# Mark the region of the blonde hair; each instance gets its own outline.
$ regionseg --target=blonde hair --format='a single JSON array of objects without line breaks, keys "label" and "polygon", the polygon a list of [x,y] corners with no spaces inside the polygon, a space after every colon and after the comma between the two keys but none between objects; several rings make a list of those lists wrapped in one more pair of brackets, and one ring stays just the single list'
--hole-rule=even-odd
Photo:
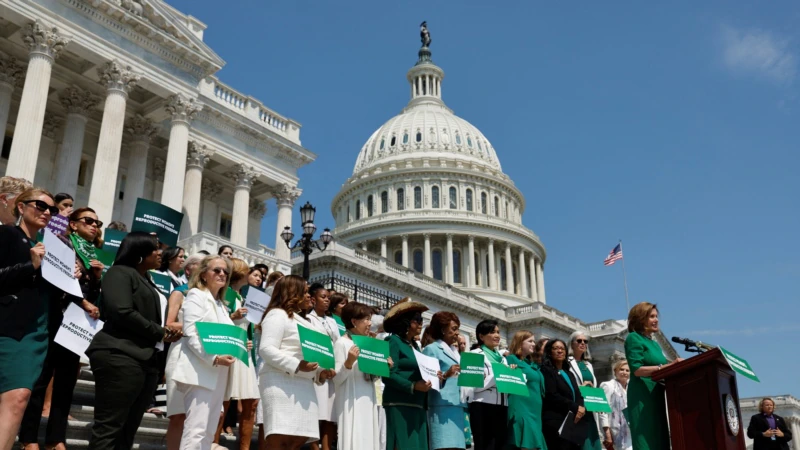
[{"label": "blonde hair", "polygon": [[626,359],[621,359],[614,363],[612,373],[614,374],[624,366],[627,365],[630,367]]},{"label": "blonde hair", "polygon": [[775,407],[775,403],[773,399],[768,397],[767,397],[760,400],[758,406],[758,411],[761,413],[763,413],[764,402],[767,401],[768,401],[772,402],[773,406],[773,408]]},{"label": "blonde hair", "polygon": [[239,281],[245,278],[249,275],[249,267],[247,263],[243,260],[238,258],[230,258],[229,261],[230,261],[231,271],[229,279],[229,284],[234,284]]},{"label": "blonde hair", "polygon": [[[510,353],[522,358],[522,343],[526,340],[533,336],[532,332],[526,330],[522,330],[515,333],[510,344],[508,349]],[[532,354],[527,356],[527,358],[531,358]],[[534,347],[535,350],[535,344]]]},{"label": "blonde hair", "polygon": [[25,179],[8,176],[0,177],[0,195],[5,194],[7,197],[14,198],[21,194],[24,191],[33,187],[31,182]]},{"label": "blonde hair", "polygon": [[[231,269],[231,264],[229,260],[219,255],[210,255],[203,258],[198,267],[192,274],[189,283],[189,289],[197,288],[205,290],[207,289],[207,284],[200,275],[208,271],[210,264],[216,260],[220,260],[224,262],[230,275]],[[229,274],[227,283],[221,288],[217,294],[216,299],[221,300],[224,296],[230,283],[230,276]]]},{"label": "blonde hair", "polygon": [[19,203],[23,203],[34,200],[43,195],[49,196],[55,205],[54,197],[51,193],[41,188],[29,188],[18,195],[14,201],[14,208],[13,213],[15,217],[20,218],[20,212],[18,206]]}]

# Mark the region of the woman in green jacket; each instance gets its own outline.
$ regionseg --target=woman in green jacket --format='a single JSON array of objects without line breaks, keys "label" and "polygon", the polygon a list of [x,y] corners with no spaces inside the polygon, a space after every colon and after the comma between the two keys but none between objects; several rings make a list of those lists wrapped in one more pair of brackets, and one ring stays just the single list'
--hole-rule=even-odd
[{"label": "woman in green jacket", "polygon": [[383,406],[386,414],[387,450],[428,450],[427,393],[431,387],[431,382],[423,381],[419,370],[414,351],[420,351],[415,338],[420,335],[423,323],[422,312],[429,309],[422,304],[406,298],[392,307],[384,318],[384,330],[392,334],[386,339],[390,347],[390,356],[394,363],[390,370],[390,376],[382,379],[385,385],[383,396]]},{"label": "woman in green jacket", "polygon": [[514,336],[509,348],[509,354],[506,358],[509,365],[516,365],[525,375],[529,396],[509,395],[508,402],[508,444],[514,448],[526,450],[547,450],[542,430],[542,414],[543,398],[545,393],[544,380],[538,364],[532,359],[536,344],[534,334],[528,331],[518,331]]}]

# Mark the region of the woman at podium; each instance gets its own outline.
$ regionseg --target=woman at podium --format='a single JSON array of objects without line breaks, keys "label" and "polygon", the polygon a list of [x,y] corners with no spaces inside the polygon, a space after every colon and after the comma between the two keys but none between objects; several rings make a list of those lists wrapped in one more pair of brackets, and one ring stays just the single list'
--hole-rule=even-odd
[{"label": "woman at podium", "polygon": [[[652,337],[659,329],[658,311],[656,305],[645,301],[634,306],[629,312],[628,323],[629,334],[625,343],[626,358],[629,364],[631,375],[627,391],[628,406],[627,410],[634,450],[670,450],[670,444],[664,386],[650,379],[653,373],[671,364],[665,358],[658,343]],[[678,358],[675,362],[682,360]]]}]

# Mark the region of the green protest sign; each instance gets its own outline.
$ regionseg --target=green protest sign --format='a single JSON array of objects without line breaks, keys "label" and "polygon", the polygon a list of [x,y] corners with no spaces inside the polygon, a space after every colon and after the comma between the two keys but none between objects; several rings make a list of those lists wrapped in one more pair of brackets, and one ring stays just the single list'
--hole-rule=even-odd
[{"label": "green protest sign", "polygon": [[164,296],[169,297],[171,292],[171,280],[169,276],[152,271],[150,271],[151,278],[158,289]]},{"label": "green protest sign", "polygon": [[215,323],[197,322],[196,325],[197,332],[204,349],[208,354],[219,355],[230,355],[240,360],[249,366],[249,361],[247,347],[247,330],[232,325]]},{"label": "green protest sign", "polygon": [[465,352],[460,354],[460,373],[458,377],[458,386],[469,387],[484,387],[484,354]]},{"label": "green protest sign", "polygon": [[95,252],[97,257],[100,262],[104,265],[102,273],[103,276],[113,264],[117,253],[108,251],[101,249],[96,249]]},{"label": "green protest sign", "polygon": [[170,247],[174,247],[177,244],[178,236],[183,218],[183,214],[164,205],[141,198],[137,199],[131,231],[139,231],[158,234],[159,241]]},{"label": "green protest sign", "polygon": [[731,353],[722,347],[718,347],[727,361],[731,368],[736,372],[746,377],[747,378],[757,382],[760,382],[759,378],[756,375],[747,361]]},{"label": "green protest sign", "polygon": [[109,252],[116,254],[120,246],[122,241],[128,233],[126,232],[106,228],[103,233],[104,244],[102,249]]},{"label": "green protest sign", "polygon": [[340,316],[333,314],[332,315],[333,318],[337,324],[339,330],[340,336],[342,336],[346,333],[346,329],[345,325]]},{"label": "green protest sign", "polygon": [[375,375],[385,377],[389,377],[389,366],[387,360],[389,356],[389,342],[377,339],[367,336],[353,335],[352,339],[354,343],[360,350],[358,358],[358,366],[359,370],[367,374]]},{"label": "green protest sign", "polygon": [[529,393],[524,377],[523,373],[521,369],[512,369],[501,363],[492,363],[492,368],[498,392],[508,394],[513,394],[528,397]]},{"label": "green protest sign", "polygon": [[334,369],[335,365],[335,360],[333,350],[332,342],[329,336],[311,329],[298,325],[298,330],[302,351],[303,359],[308,362],[316,362],[324,369]]},{"label": "green protest sign", "polygon": [[579,388],[584,400],[585,409],[590,412],[605,412],[610,413],[613,411],[607,401],[604,390],[601,388],[595,388],[587,386],[580,386]]}]

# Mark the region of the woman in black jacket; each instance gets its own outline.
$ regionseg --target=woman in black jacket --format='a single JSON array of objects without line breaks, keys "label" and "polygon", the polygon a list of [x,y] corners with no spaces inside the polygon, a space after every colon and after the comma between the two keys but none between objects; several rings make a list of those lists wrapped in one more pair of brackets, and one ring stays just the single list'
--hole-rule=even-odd
[{"label": "woman in black jacket", "polygon": [[45,299],[39,292],[43,284],[40,268],[45,252],[44,244],[36,243],[37,233],[46,226],[52,216],[59,213],[51,194],[41,189],[27,189],[15,199],[14,215],[17,219],[17,224],[0,226],[0,449],[10,449],[15,439],[34,384],[40,373],[46,356],[48,343],[47,320],[48,309]]},{"label": "woman in black jacket", "polygon": [[792,440],[792,433],[784,418],[774,413],[775,406],[774,401],[770,398],[764,398],[759,403],[759,413],[752,416],[747,431],[747,436],[753,440],[753,450],[790,450],[788,442]]},{"label": "woman in black jacket", "polygon": [[86,352],[90,359],[96,383],[96,400],[92,433],[88,449],[130,449],[144,413],[150,402],[158,380],[158,351],[163,349],[163,342],[172,342],[180,338],[180,332],[163,326],[165,306],[155,285],[147,272],[160,266],[161,253],[157,239],[154,235],[142,232],[132,232],[123,239],[113,266],[108,271],[102,281],[102,294],[100,300],[101,318],[104,322],[104,328],[97,333]]},{"label": "woman in black jacket", "polygon": [[[567,350],[566,344],[561,339],[551,339],[546,345],[542,356],[543,360],[542,368],[545,384],[545,394],[542,411],[543,433],[548,450],[579,450],[581,446],[564,439],[559,435],[559,430],[570,412],[573,414],[570,419],[577,424],[585,415],[584,401],[579,389],[579,384],[575,378],[570,372],[566,362]],[[583,436],[584,441],[587,436]]]}]

